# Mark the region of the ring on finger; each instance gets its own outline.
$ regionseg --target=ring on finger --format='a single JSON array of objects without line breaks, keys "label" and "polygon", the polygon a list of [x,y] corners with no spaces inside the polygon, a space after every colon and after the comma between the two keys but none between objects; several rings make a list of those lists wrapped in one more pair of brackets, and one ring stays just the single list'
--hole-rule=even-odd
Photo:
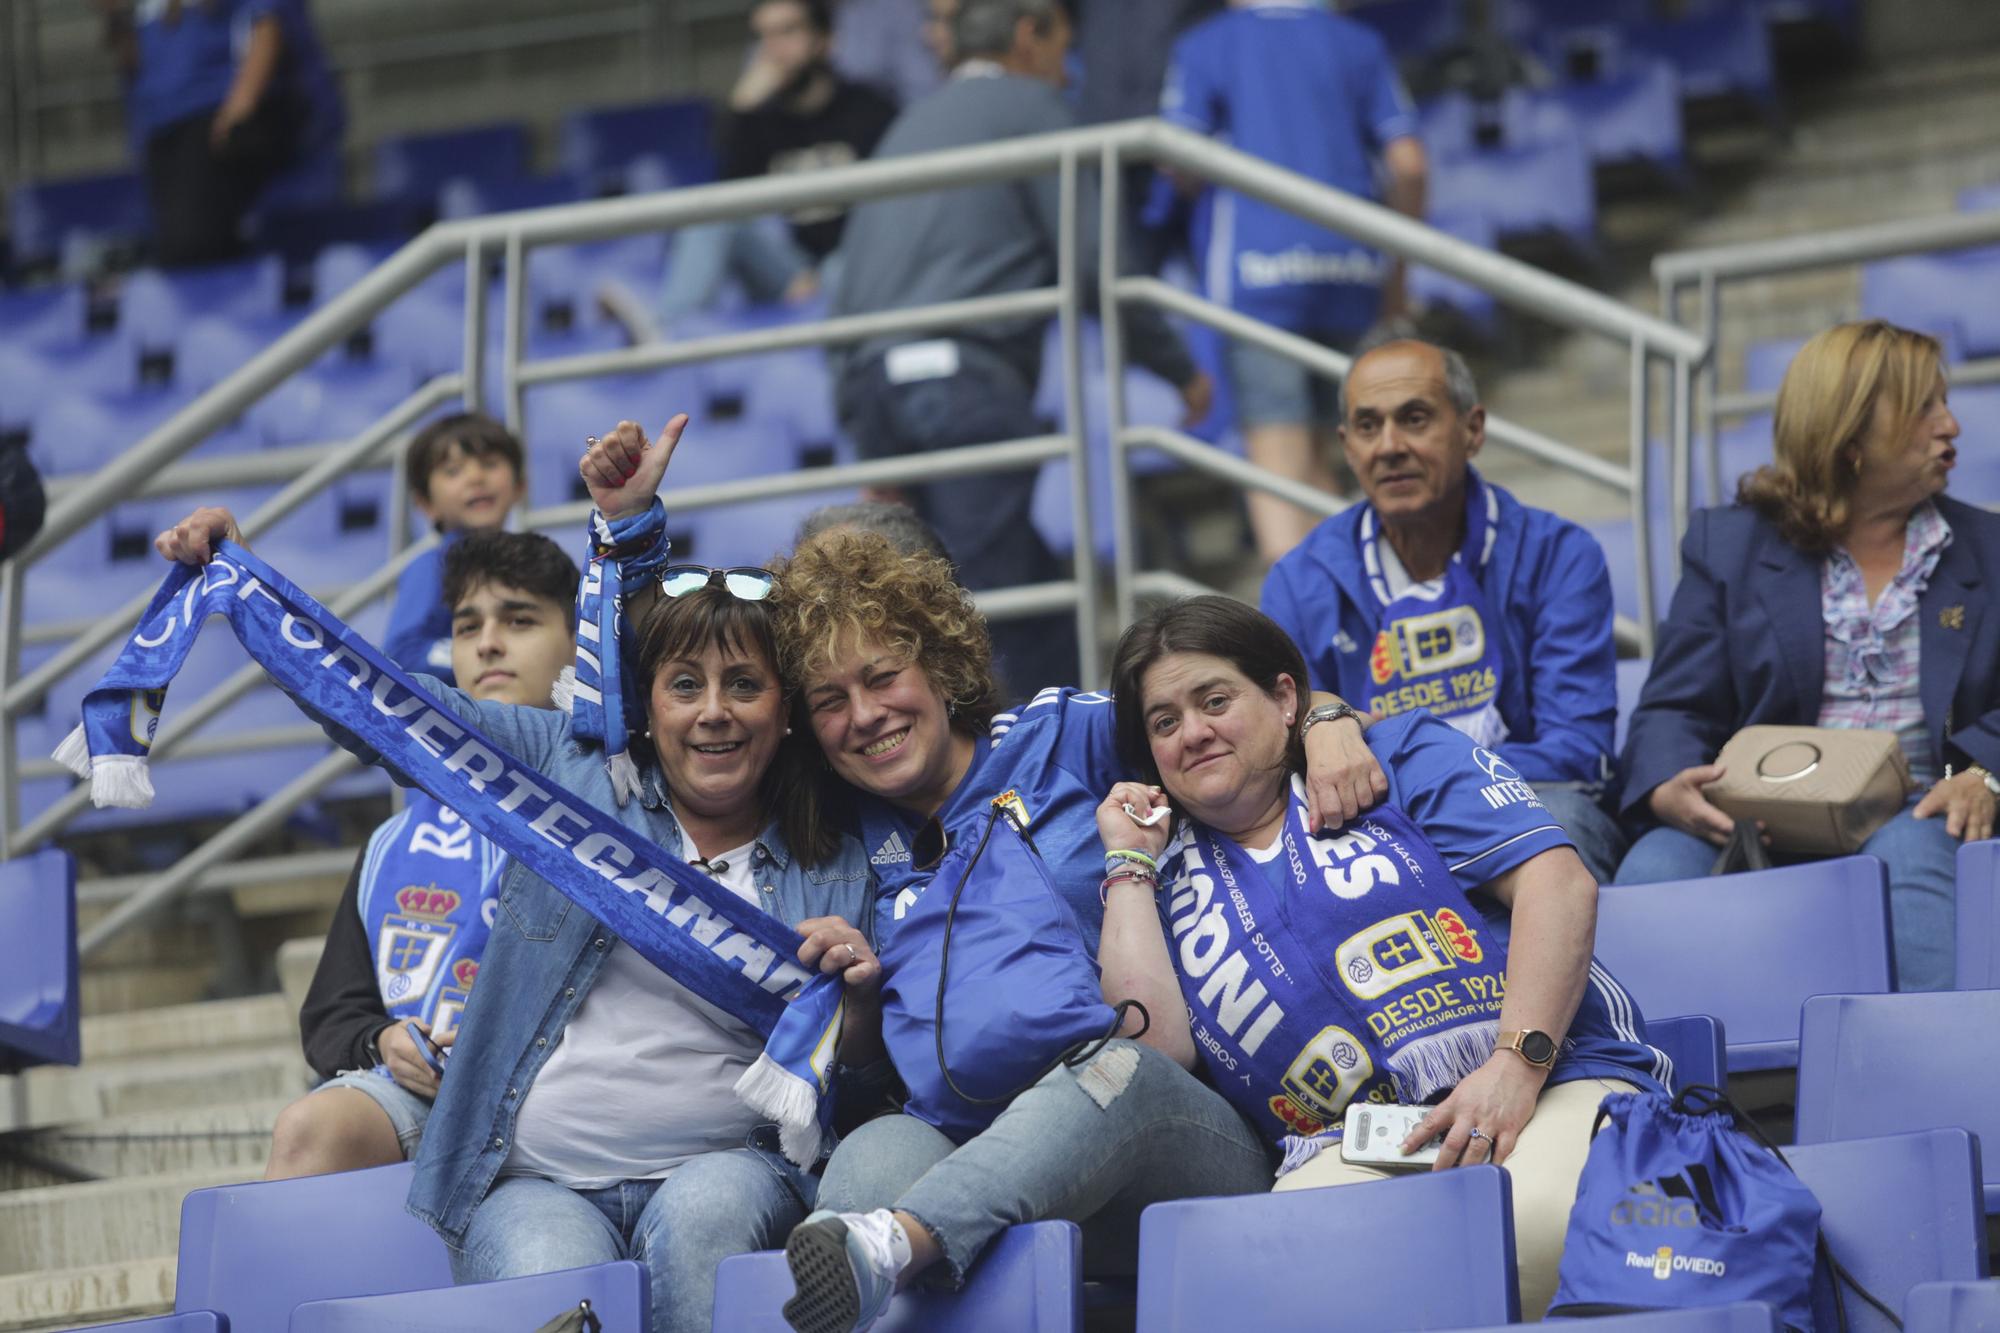
[{"label": "ring on finger", "polygon": [[586,437],[584,454],[587,456],[599,443],[598,437],[594,436]]},{"label": "ring on finger", "polygon": [[[1474,1128],[1470,1130],[1469,1139],[1475,1141],[1485,1140],[1490,1146],[1491,1141],[1490,1136],[1478,1128]],[[1468,1150],[1470,1147],[1470,1143],[1468,1143]]]},{"label": "ring on finger", "polygon": [[846,966],[853,967],[858,961],[858,951],[851,942],[844,945],[849,954],[849,962]]}]

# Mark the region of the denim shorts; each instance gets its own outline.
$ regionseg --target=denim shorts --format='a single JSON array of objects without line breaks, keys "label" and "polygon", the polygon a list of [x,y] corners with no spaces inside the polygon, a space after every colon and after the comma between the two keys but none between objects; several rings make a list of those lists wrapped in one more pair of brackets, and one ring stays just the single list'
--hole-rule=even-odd
[{"label": "denim shorts", "polygon": [[424,1129],[433,1107],[432,1101],[410,1091],[385,1074],[370,1070],[347,1070],[321,1084],[314,1092],[334,1088],[351,1088],[366,1094],[378,1104],[389,1118],[406,1160],[413,1159],[421,1142]]},{"label": "denim shorts", "polygon": [[[1291,359],[1245,341],[1233,339],[1227,343],[1226,361],[1239,422],[1245,426],[1290,424],[1318,426],[1330,433],[1340,424],[1337,382]],[[1353,340],[1350,336],[1337,339],[1326,334],[1304,333],[1305,337],[1331,348]]]}]

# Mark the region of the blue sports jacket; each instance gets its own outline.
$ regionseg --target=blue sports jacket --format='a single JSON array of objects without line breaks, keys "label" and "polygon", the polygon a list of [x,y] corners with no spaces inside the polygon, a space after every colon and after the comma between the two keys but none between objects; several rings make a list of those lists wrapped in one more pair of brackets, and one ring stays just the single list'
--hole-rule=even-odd
[{"label": "blue sports jacket", "polygon": [[[1529,782],[1572,783],[1595,795],[1611,786],[1617,705],[1612,595],[1604,552],[1590,533],[1552,513],[1521,505],[1509,492],[1488,482],[1499,503],[1498,536],[1480,582],[1488,602],[1487,634],[1500,636],[1501,674],[1498,708],[1510,735],[1497,752]],[[1288,631],[1305,656],[1312,688],[1329,691],[1364,709],[1381,690],[1370,674],[1370,657],[1383,609],[1369,585],[1358,540],[1364,505],[1357,505],[1324,521],[1271,569],[1261,593],[1261,609]]]}]

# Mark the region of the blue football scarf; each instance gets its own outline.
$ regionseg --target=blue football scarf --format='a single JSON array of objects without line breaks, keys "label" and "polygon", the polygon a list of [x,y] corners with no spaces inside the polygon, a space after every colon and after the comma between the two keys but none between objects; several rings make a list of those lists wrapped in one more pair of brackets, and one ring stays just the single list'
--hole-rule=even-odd
[{"label": "blue football scarf", "polygon": [[[838,978],[809,973],[794,961],[799,937],[789,927],[512,758],[476,727],[450,713],[382,654],[249,551],[226,541],[207,567],[173,566],[117,660],[84,699],[82,723],[55,755],[91,783],[95,804],[143,808],[154,795],[145,764],[167,685],[184,662],[201,623],[211,614],[224,615],[250,655],[303,711],[406,783],[422,788],[597,919],[672,979],[766,1037],[766,1049],[735,1086],[745,1103],[780,1124],[782,1148],[795,1162],[813,1162],[832,1113],[830,1078],[844,1007]],[[650,891],[667,901],[664,911],[648,910]]]},{"label": "blue football scarf", "polygon": [[1393,715],[1421,706],[1487,748],[1501,744],[1509,733],[1497,710],[1501,659],[1500,644],[1486,629],[1492,621],[1478,579],[1490,558],[1497,535],[1498,497],[1473,470],[1468,469],[1465,540],[1440,577],[1408,587],[1399,597],[1391,593],[1381,554],[1377,516],[1371,505],[1362,515],[1359,544],[1371,587],[1382,608],[1370,656],[1369,709],[1379,715]]},{"label": "blue football scarf", "polygon": [[629,752],[628,716],[644,716],[644,703],[622,663],[622,578],[650,576],[667,563],[672,551],[665,532],[665,509],[657,497],[645,512],[609,522],[595,509],[589,521],[593,547],[577,591],[577,649],[574,669],[557,686],[557,704],[569,708],[576,737],[602,745],[614,792],[621,805],[640,792],[639,774]]},{"label": "blue football scarf", "polygon": [[1287,1153],[1282,1175],[1341,1139],[1345,1106],[1357,1096],[1378,1102],[1422,1103],[1448,1091],[1492,1056],[1504,992],[1505,952],[1498,940],[1480,938],[1472,923],[1480,922],[1441,858],[1405,813],[1387,804],[1364,813],[1330,837],[1311,836],[1303,783],[1294,777],[1280,854],[1263,866],[1227,836],[1190,823],[1179,832],[1163,868],[1162,906],[1168,941],[1196,1039],[1217,1088]]},{"label": "blue football scarf", "polygon": [[411,796],[404,810],[376,828],[361,858],[356,897],[357,912],[373,950],[379,994],[390,1020],[421,1019],[430,1024],[434,1041],[454,1032],[483,955],[506,855],[456,813],[421,791]]}]

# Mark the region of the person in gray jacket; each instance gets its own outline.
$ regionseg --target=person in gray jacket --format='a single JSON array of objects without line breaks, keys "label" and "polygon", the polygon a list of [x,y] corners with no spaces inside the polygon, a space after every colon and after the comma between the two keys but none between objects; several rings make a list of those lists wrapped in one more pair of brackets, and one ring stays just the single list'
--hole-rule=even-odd
[{"label": "person in gray jacket", "polygon": [[[1047,287],[1056,281],[1062,224],[1057,176],[1040,176],[874,200],[852,210],[843,244],[844,268],[833,298],[834,314],[861,314]],[[832,354],[840,423],[865,457],[884,457],[1044,434],[1034,404],[1047,318],[1040,316],[957,329],[950,337],[884,336]],[[877,147],[878,160],[1073,128],[1078,121],[1060,96],[1072,26],[1060,0],[966,0],[953,21],[957,63],[944,87],[905,110]],[[919,513],[943,534],[964,585],[974,590],[1059,579],[1057,563],[1029,519],[1036,474],[1019,470],[929,483],[909,495]],[[1073,624],[1060,616],[996,625],[994,639],[1007,676],[1016,683],[1069,679],[1077,674]],[[1136,362],[1180,388],[1190,423],[1207,415],[1213,386],[1157,311],[1136,306],[1125,315],[1127,343]],[[1098,279],[1097,183],[1090,173],[1079,173],[1076,278],[1088,291]]]}]

